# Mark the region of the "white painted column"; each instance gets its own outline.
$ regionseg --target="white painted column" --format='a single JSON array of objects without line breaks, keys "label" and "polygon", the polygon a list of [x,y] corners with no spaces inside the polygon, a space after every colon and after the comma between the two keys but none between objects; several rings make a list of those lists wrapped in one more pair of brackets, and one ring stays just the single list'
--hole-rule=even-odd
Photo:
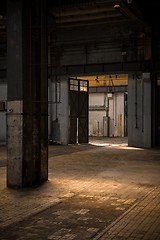
[{"label": "white painted column", "polygon": [[68,81],[68,77],[64,76],[60,76],[62,77],[57,77],[57,79],[53,78],[52,81],[51,86],[53,95],[52,93],[51,98],[53,99],[50,99],[52,103],[51,106],[51,114],[50,112],[51,120],[51,134],[50,134],[52,141],[56,143],[65,145],[69,143],[69,96]]},{"label": "white painted column", "polygon": [[150,75],[149,73],[145,73],[137,72],[139,73],[135,73],[129,74],[128,93],[128,142],[129,146],[141,147],[145,147],[150,148],[151,146],[151,86]]}]

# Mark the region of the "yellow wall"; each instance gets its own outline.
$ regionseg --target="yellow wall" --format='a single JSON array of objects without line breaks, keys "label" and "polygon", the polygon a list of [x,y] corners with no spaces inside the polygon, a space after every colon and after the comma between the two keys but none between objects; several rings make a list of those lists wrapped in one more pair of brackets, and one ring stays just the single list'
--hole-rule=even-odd
[{"label": "yellow wall", "polygon": [[116,74],[112,75],[114,74],[110,75],[106,75],[92,76],[84,76],[76,77],[79,79],[89,80],[89,87],[93,87],[106,86],[121,86],[128,85],[128,75],[126,74],[120,74],[114,75]]}]

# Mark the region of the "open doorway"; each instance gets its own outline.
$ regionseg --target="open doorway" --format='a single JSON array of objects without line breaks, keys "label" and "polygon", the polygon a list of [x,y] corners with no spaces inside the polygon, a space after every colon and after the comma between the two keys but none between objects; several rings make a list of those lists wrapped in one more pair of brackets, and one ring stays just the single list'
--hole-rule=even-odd
[{"label": "open doorway", "polygon": [[[89,117],[88,133],[89,138],[94,137],[119,137],[124,138],[122,137],[127,137],[128,133],[128,74],[111,74],[113,75],[83,76],[73,77],[71,81],[80,79],[85,81],[88,80],[89,91],[88,114]],[[74,119],[73,127],[78,125],[75,119]],[[76,102],[74,98],[73,102],[74,106]]]}]

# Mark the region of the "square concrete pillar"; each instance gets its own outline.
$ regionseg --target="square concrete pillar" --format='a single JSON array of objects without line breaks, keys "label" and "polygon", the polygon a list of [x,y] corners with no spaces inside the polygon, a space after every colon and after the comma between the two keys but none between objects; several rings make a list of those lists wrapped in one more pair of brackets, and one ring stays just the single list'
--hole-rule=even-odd
[{"label": "square concrete pillar", "polygon": [[7,113],[7,150],[8,154],[7,175],[7,186],[15,188],[20,187],[30,187],[35,186],[48,179],[48,98],[47,55],[47,29],[46,0],[26,0],[28,1],[19,0],[15,1],[7,0],[7,47],[8,57],[7,70],[8,90]]}]

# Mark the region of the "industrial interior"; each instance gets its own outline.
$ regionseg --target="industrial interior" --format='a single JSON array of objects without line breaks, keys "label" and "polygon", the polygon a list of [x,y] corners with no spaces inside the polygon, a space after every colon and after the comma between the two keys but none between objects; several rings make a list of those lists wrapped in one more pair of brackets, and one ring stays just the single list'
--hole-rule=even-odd
[{"label": "industrial interior", "polygon": [[128,127],[127,123],[128,119],[128,109],[127,105],[128,101],[128,74],[112,74],[110,75],[88,76],[79,76],[79,79],[83,80],[87,79],[89,86],[89,136],[106,137],[127,137],[127,133]]},{"label": "industrial interior", "polygon": [[[48,142],[66,145],[70,143],[88,143],[90,136],[127,137],[129,146],[152,148],[160,145],[159,77],[159,34],[157,21],[159,2],[134,1],[124,0],[66,1],[29,1],[25,2],[8,0],[1,3],[0,10],[0,120],[0,139],[1,143],[7,142],[8,160],[7,182],[8,186],[28,186],[47,180],[48,176],[47,170]],[[13,167],[15,169],[17,178],[13,179],[12,172]],[[14,158],[18,159],[15,167]],[[36,168],[36,175],[32,174]],[[27,171],[28,175],[22,174]]]},{"label": "industrial interior", "polygon": [[13,239],[18,240],[92,240],[160,240],[160,180],[159,176],[160,142],[160,32],[159,28],[160,0],[53,0],[2,0],[0,4],[0,239],[5,240]]}]

